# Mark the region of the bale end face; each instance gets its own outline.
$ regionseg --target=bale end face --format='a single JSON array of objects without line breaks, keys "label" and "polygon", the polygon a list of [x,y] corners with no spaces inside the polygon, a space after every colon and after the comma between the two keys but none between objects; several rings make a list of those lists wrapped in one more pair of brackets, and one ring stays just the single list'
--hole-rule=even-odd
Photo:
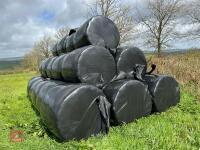
[{"label": "bale end face", "polygon": [[118,73],[122,72],[129,73],[137,66],[135,65],[143,65],[145,66],[144,70],[146,73],[147,68],[147,64],[146,59],[144,54],[139,48],[135,47],[121,47],[123,48],[118,48],[116,53],[116,57],[117,69]]},{"label": "bale end face", "polygon": [[134,121],[136,119],[149,115],[151,112],[152,105],[151,98],[150,94],[146,85],[145,85],[141,82],[134,80],[126,80],[124,81],[118,81],[114,83],[112,83],[108,86],[104,88],[104,92],[108,99],[112,105],[111,110],[111,114],[113,115],[111,119],[113,120],[113,124],[118,125],[116,124],[127,123]]},{"label": "bale end face", "polygon": [[87,37],[90,42],[92,45],[96,45],[101,46],[107,48],[116,48],[118,46],[120,39],[120,35],[118,30],[115,24],[109,19],[103,16],[96,16],[91,19],[88,25],[87,32]]},{"label": "bale end face", "polygon": [[80,55],[77,67],[79,80],[83,83],[88,83],[94,85],[104,84],[107,83],[112,80],[116,72],[115,63],[113,56],[110,54],[108,50],[102,47],[96,46],[92,46],[90,47],[81,53],[81,55]]},{"label": "bale end face", "polygon": [[164,75],[157,76],[153,76],[147,76],[145,77],[147,82],[149,86],[149,89],[152,95],[153,107],[152,111],[155,112],[162,112],[166,111],[169,107],[177,105],[180,101],[180,89],[178,84],[176,80],[172,77]]}]

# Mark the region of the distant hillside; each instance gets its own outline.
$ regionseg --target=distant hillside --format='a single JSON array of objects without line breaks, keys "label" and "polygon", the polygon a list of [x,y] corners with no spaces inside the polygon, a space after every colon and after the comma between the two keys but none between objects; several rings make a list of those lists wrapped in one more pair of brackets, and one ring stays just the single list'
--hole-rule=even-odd
[{"label": "distant hillside", "polygon": [[5,70],[11,70],[17,68],[15,67],[20,67],[21,65],[22,59],[24,58],[20,57],[16,57],[12,58],[0,58],[0,71]]},{"label": "distant hillside", "polygon": [[[199,53],[200,50],[198,49],[190,49],[192,50],[184,49],[168,49],[170,50],[165,50],[161,52],[162,54],[167,55],[178,54],[182,54],[190,52],[194,52],[198,51]],[[145,54],[152,54],[157,52],[151,51],[144,51]]]}]

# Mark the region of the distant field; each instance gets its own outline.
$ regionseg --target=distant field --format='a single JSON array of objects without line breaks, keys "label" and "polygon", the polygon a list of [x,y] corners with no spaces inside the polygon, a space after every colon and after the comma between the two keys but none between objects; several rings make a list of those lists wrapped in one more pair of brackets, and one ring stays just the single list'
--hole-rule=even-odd
[{"label": "distant field", "polygon": [[[142,118],[132,123],[116,127],[112,127],[108,135],[99,135],[96,137],[92,137],[86,140],[76,141],[72,141],[64,143],[59,143],[49,137],[39,117],[36,116],[27,97],[26,89],[28,80],[37,74],[33,73],[20,73],[16,74],[0,75],[0,150],[19,149],[23,149],[27,150],[32,149],[52,150],[57,149],[77,149],[84,150],[82,149],[116,150],[118,149],[123,150],[127,149],[134,150],[151,150],[163,150],[167,149],[174,150],[199,150],[200,146],[200,77],[199,79],[200,71],[200,52],[194,52],[185,54],[173,55],[160,58],[153,56],[148,56],[149,62],[157,64],[156,73],[173,75],[180,83],[181,89],[181,101],[179,105],[171,108],[167,112],[155,114],[148,117]],[[9,142],[9,134],[12,129],[24,131],[24,141],[20,143],[13,143]]]},{"label": "distant field", "polygon": [[16,68],[21,67],[22,58],[21,57],[18,57],[14,58],[6,58],[0,59],[0,71],[11,70],[15,69]]},{"label": "distant field", "polygon": [[3,70],[11,70],[21,66],[21,61],[19,60],[15,61],[0,61],[0,71]]}]

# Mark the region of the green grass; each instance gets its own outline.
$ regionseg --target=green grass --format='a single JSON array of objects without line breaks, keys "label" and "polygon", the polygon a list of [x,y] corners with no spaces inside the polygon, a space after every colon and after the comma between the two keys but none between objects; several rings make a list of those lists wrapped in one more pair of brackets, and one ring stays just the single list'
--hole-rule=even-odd
[{"label": "green grass", "polygon": [[[19,73],[21,74],[4,75],[0,75],[0,150],[19,149],[36,150],[40,149],[44,150],[48,149],[105,149],[103,150],[112,149],[114,150],[119,149],[134,149],[138,150],[143,149],[170,149],[174,150],[178,149],[182,150],[195,149],[200,149],[200,104],[196,97],[196,93],[188,90],[188,88],[195,90],[196,86],[185,85],[181,87],[181,102],[178,106],[171,108],[166,112],[159,114],[155,114],[145,118],[140,119],[132,123],[116,127],[112,127],[108,135],[99,135],[96,137],[92,137],[87,140],[78,141],[72,141],[64,143],[59,143],[49,137],[45,131],[43,124],[42,126],[40,120],[32,109],[31,105],[26,95],[26,90],[27,82],[31,77],[36,75],[33,73]],[[20,143],[11,143],[8,136],[11,129],[23,130],[25,140]]]}]

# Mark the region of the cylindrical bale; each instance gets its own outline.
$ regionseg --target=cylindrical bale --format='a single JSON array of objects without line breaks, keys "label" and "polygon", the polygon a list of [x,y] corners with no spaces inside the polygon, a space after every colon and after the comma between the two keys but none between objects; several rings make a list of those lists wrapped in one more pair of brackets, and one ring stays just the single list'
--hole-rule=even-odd
[{"label": "cylindrical bale", "polygon": [[33,78],[33,79],[29,81],[28,88],[29,89],[28,93],[33,93],[34,97],[29,94],[29,98],[32,103],[36,101],[37,104],[33,106],[35,106],[39,113],[43,122],[51,132],[61,140],[68,140],[77,139],[77,140],[101,133],[108,132],[109,122],[108,124],[109,118],[109,113],[110,105],[106,98],[101,90],[91,85],[83,84],[72,84],[68,83],[68,84],[62,82],[50,80],[46,80],[42,78],[36,78],[38,79]]},{"label": "cylindrical bale", "polygon": [[120,47],[122,48],[117,48],[116,53],[115,59],[117,66],[117,70],[118,74],[121,72],[130,73],[134,68],[136,64],[143,65],[145,66],[144,72],[146,72],[147,68],[147,62],[143,52],[138,48],[136,47]]},{"label": "cylindrical bale", "polygon": [[63,55],[59,57],[55,59],[55,60],[52,65],[51,71],[52,79],[59,80],[63,80],[62,75],[62,63],[65,56],[66,55]]},{"label": "cylindrical bale", "polygon": [[43,60],[40,64],[39,67],[39,71],[42,77],[46,77],[42,75],[45,73],[43,73],[43,69],[41,68],[45,68],[42,66],[46,63],[41,63],[47,60]]},{"label": "cylindrical bale", "polygon": [[[72,51],[76,49],[73,42],[74,38],[74,34],[69,35],[71,36],[66,36],[65,39],[65,45],[63,46],[65,46],[63,50],[64,53],[67,53]],[[58,55],[61,55],[59,52]]]},{"label": "cylindrical bale", "polygon": [[35,106],[37,110],[36,104],[37,95],[36,94],[37,90],[41,89],[40,88],[40,84],[44,81],[39,77],[35,78],[33,78],[33,79],[29,81],[28,86],[28,95],[30,99],[32,102],[33,106]]},{"label": "cylindrical bale", "polygon": [[[39,112],[40,109],[39,108],[41,104],[40,105],[41,101],[39,96],[38,98],[38,95],[43,95],[41,94],[45,95],[46,93],[46,91],[44,90],[46,87],[47,86],[54,86],[66,84],[66,83],[59,81],[57,81],[49,82],[49,80],[39,77],[35,77],[29,81],[28,86],[28,96],[31,97],[32,101],[32,103],[36,108],[36,110],[37,108]],[[49,84],[46,84],[47,83]],[[39,93],[40,92],[42,93]],[[38,93],[40,94],[37,94]]]},{"label": "cylindrical bale", "polygon": [[148,115],[151,113],[152,105],[151,96],[146,85],[139,81],[135,80],[118,80],[120,81],[115,81],[110,83],[110,84],[103,88],[103,91],[107,98],[111,104],[111,122],[113,125],[117,125],[123,123],[128,123],[134,121],[134,120]]},{"label": "cylindrical bale", "polygon": [[57,53],[61,55],[61,54],[65,53],[65,42],[67,35],[65,36],[60,40],[59,44],[57,44]]},{"label": "cylindrical bale", "polygon": [[48,64],[43,66],[47,66],[46,73],[47,71],[47,76],[50,78],[71,82],[79,82],[91,84],[93,85],[104,84],[112,80],[116,72],[116,67],[115,62],[113,57],[108,50],[102,47],[96,46],[87,46],[75,50],[75,51],[71,52],[55,58],[56,59],[48,58],[52,60]]},{"label": "cylindrical bale", "polygon": [[42,77],[47,78],[48,77],[46,71],[47,66],[49,63],[50,59],[47,59],[47,58],[41,62],[39,68],[40,73]]},{"label": "cylindrical bale", "polygon": [[55,44],[51,50],[51,51],[53,55],[54,56],[58,56],[57,51],[57,46],[59,43],[58,42],[56,43]]},{"label": "cylindrical bale", "polygon": [[54,61],[58,58],[56,57],[47,58],[50,59],[46,61],[46,65],[43,65],[47,68],[44,68],[47,76],[48,78],[52,78],[53,77],[52,74],[52,70],[51,72]]},{"label": "cylindrical bale", "polygon": [[76,28],[76,32],[74,32],[68,36],[66,36],[60,41],[55,45],[52,51],[54,56],[58,55],[62,55],[60,54],[70,52],[73,50],[84,46],[90,45],[94,45],[101,46],[107,48],[115,48],[118,46],[120,38],[119,32],[115,24],[109,19],[103,16],[95,16],[86,21],[82,26],[77,29]]},{"label": "cylindrical bale", "polygon": [[27,91],[27,96],[30,97],[31,93],[28,92],[32,91],[30,89],[34,83],[36,83],[37,80],[41,79],[41,77],[34,77],[28,82]]},{"label": "cylindrical bale", "polygon": [[180,89],[178,83],[173,77],[165,75],[147,75],[146,74],[145,79],[149,87],[149,90],[152,96],[153,107],[152,108],[152,112],[161,112],[166,111],[169,107],[174,106],[179,103],[180,99]]}]

